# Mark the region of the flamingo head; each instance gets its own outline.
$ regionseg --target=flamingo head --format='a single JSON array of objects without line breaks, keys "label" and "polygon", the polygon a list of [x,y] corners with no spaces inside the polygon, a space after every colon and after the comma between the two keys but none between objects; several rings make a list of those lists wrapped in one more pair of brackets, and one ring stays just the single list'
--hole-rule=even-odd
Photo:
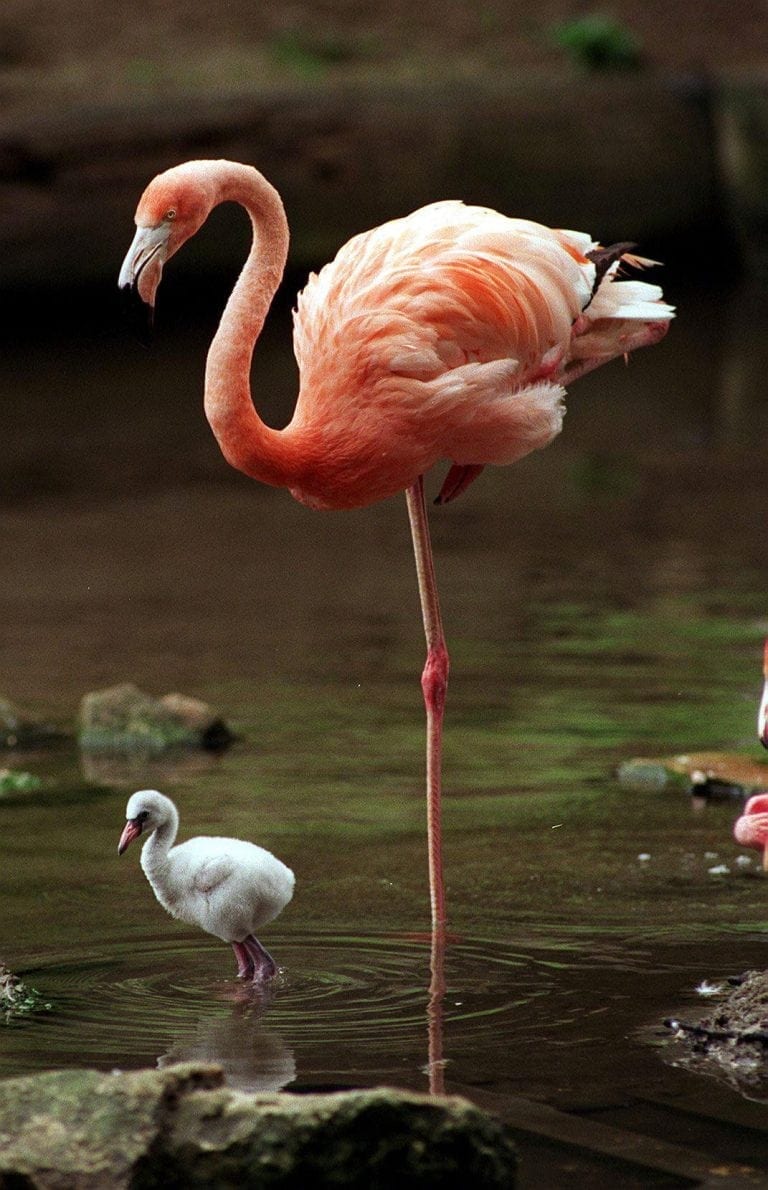
[{"label": "flamingo head", "polygon": [[138,791],[129,798],[126,808],[126,821],[118,845],[118,854],[122,855],[133,840],[143,833],[149,834],[161,828],[170,832],[170,845],[175,837],[178,829],[178,813],[172,801],[156,790],[147,789]]},{"label": "flamingo head", "polygon": [[165,819],[163,803],[168,800],[154,790],[143,790],[131,795],[126,807],[126,823],[123,829],[118,845],[118,855],[122,855],[131,843],[144,832],[152,833]]},{"label": "flamingo head", "polygon": [[120,288],[131,297],[140,299],[151,327],[157,289],[160,283],[164,264],[202,225],[216,201],[214,188],[206,174],[206,162],[187,162],[157,175],[150,183],[142,195],[135,215],[136,233],[121,267],[118,283]]},{"label": "flamingo head", "polygon": [[744,808],[744,812],[734,825],[734,838],[742,845],[760,850],[764,850],[768,844],[768,793],[762,793],[749,798]]}]

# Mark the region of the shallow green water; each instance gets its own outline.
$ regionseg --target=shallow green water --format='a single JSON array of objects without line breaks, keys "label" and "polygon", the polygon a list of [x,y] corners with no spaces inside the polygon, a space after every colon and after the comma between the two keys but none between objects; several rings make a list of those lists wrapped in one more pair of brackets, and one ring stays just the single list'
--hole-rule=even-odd
[{"label": "shallow green water", "polygon": [[[487,472],[460,502],[431,516],[452,668],[445,745],[445,853],[451,938],[445,956],[446,994],[431,998],[422,784],[421,634],[404,504],[398,500],[353,514],[317,515],[226,470],[199,411],[203,333],[171,324],[149,356],[103,332],[95,355],[86,336],[55,345],[26,343],[22,375],[9,354],[0,363],[8,460],[3,487],[0,674],[6,695],[70,728],[83,691],[129,679],[156,694],[178,688],[214,703],[243,737],[227,754],[159,765],[117,765],[80,757],[74,745],[7,760],[44,777],[43,792],[0,802],[0,958],[52,1001],[52,1013],[0,1031],[0,1074],[73,1064],[128,1067],[196,1056],[222,1061],[237,1086],[362,1085],[380,1081],[425,1088],[430,1047],[441,1033],[447,1089],[547,1097],[581,1089],[655,1085],[685,1093],[695,1076],[670,1066],[647,1040],[670,1012],[696,1013],[695,985],[763,963],[768,939],[768,893],[757,863],[738,867],[730,831],[737,807],[723,802],[696,812],[682,794],[621,790],[612,774],[627,756],[709,749],[738,750],[762,760],[754,735],[762,639],[768,625],[766,414],[756,330],[767,321],[752,299],[734,297],[728,322],[718,301],[698,297],[661,347],[604,370],[575,388],[561,441],[512,469]],[[285,971],[267,1002],[238,987],[230,949],[169,919],[154,901],[133,849],[118,861],[116,847],[128,792],[151,784],[180,805],[183,833],[224,833],[254,839],[276,851],[298,874],[296,900],[263,938]],[[285,416],[293,386],[291,362],[269,339],[257,360],[275,423]],[[737,1094],[712,1083],[714,1102]]]}]

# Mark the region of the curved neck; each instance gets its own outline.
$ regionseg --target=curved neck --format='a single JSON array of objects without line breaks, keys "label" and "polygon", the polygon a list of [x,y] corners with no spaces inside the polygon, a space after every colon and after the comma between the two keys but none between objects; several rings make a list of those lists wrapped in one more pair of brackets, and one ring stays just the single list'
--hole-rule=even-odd
[{"label": "curved neck", "polygon": [[227,304],[208,353],[205,382],[205,412],[222,452],[229,463],[257,480],[277,486],[289,486],[292,476],[289,436],[264,424],[254,408],[250,388],[250,368],[254,347],[283,274],[288,251],[289,233],[283,205],[277,192],[258,171],[248,166],[223,161],[211,164],[215,189],[214,205],[233,200],[246,208],[252,222],[253,240],[247,260]]},{"label": "curved neck", "polygon": [[167,861],[169,852],[173,845],[178,831],[179,821],[178,814],[174,806],[170,808],[168,818],[155,829],[143,845],[141,856],[141,866],[150,880],[163,868]]}]

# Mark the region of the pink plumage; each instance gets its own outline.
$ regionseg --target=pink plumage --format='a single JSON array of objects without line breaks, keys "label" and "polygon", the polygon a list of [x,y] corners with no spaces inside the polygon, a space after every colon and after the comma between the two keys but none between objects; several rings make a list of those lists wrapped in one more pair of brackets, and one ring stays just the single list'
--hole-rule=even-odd
[{"label": "pink plumage", "polygon": [[[442,457],[460,465],[508,464],[552,440],[561,427],[566,383],[574,375],[661,337],[672,314],[655,285],[614,280],[618,263],[606,274],[590,304],[596,267],[586,254],[598,247],[590,237],[500,215],[490,210],[445,200],[353,238],[308,284],[298,300],[293,343],[302,381],[292,426],[307,428],[321,423],[324,442],[333,456],[332,481],[319,493],[315,483],[296,490],[310,502],[332,508],[368,503],[405,489]],[[348,454],[366,458],[366,471],[343,465]]]},{"label": "pink plumage", "polygon": [[741,815],[734,824],[734,837],[741,845],[760,850],[765,849],[768,845],[768,793],[763,793],[752,796],[748,799]]}]

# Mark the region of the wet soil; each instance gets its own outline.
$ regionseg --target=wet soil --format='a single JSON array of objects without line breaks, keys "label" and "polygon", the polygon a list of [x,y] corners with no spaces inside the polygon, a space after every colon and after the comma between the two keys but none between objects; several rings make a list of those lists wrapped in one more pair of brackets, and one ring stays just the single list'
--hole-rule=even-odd
[{"label": "wet soil", "polygon": [[685,1064],[691,1069],[715,1075],[753,1098],[768,1099],[768,970],[751,970],[738,977],[733,977],[718,988],[703,985],[703,992],[714,995],[712,1010],[697,1021],[687,1021],[671,1018],[665,1023],[674,1031],[677,1044],[683,1051]]}]

